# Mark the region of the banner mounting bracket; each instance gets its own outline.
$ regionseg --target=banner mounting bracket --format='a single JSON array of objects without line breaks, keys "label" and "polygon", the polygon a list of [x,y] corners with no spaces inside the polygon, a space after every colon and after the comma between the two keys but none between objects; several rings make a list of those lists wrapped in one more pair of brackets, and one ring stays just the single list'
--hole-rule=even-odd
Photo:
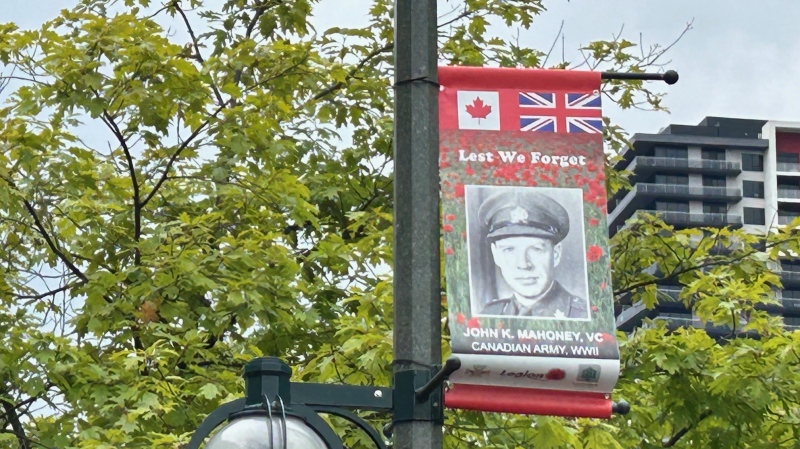
[{"label": "banner mounting bracket", "polygon": [[663,80],[666,84],[671,85],[675,84],[679,80],[679,76],[677,72],[673,70],[669,70],[663,73],[646,73],[624,72],[601,72],[601,79],[606,80],[657,80],[655,81]]}]

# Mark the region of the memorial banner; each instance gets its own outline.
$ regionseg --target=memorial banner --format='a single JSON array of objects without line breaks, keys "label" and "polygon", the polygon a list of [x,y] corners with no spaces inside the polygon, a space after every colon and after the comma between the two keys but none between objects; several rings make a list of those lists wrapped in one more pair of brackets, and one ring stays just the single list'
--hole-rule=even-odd
[{"label": "memorial banner", "polygon": [[619,352],[616,340],[609,258],[600,85],[600,72],[466,67],[439,67],[440,161],[444,263],[452,353],[462,360],[462,368],[449,377],[453,387],[446,393],[445,405],[452,408],[564,416],[607,417],[612,413],[610,396],[619,374]]}]

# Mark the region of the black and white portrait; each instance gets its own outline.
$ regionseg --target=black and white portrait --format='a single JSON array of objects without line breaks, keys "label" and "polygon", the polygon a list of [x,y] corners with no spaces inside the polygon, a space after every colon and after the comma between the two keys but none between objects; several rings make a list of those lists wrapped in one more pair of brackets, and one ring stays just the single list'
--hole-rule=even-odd
[{"label": "black and white portrait", "polygon": [[510,316],[556,320],[586,320],[590,319],[583,222],[583,190],[576,188],[553,188],[510,186],[483,186],[471,185],[465,187],[471,304],[473,316]]}]

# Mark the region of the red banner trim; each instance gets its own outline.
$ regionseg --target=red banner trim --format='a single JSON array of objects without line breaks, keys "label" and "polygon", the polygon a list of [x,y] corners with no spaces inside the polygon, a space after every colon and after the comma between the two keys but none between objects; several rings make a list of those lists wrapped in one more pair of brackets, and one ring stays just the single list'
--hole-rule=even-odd
[{"label": "red banner trim", "polygon": [[445,87],[455,87],[463,89],[479,89],[483,90],[509,88],[524,90],[531,89],[538,91],[592,91],[599,88],[601,81],[601,72],[597,71],[564,70],[556,69],[520,69],[512,68],[440,66],[438,70],[438,83]]},{"label": "red banner trim", "polygon": [[583,417],[609,419],[612,413],[612,402],[604,393],[548,390],[464,384],[454,384],[445,394],[445,406],[449,408],[530,415],[545,415],[571,417]]}]

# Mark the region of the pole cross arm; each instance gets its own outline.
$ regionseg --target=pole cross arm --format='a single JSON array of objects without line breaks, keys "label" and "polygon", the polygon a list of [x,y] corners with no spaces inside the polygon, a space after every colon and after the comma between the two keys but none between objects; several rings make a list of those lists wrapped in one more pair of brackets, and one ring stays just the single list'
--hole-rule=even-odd
[{"label": "pole cross arm", "polygon": [[447,380],[451,374],[461,368],[461,361],[458,357],[452,356],[446,360],[444,366],[422,387],[415,389],[415,396],[418,402],[423,402],[427,400],[432,393],[438,389],[439,394],[443,393],[440,389],[445,380]]},{"label": "pole cross arm", "polygon": [[310,407],[321,406],[331,406],[345,409],[354,410],[384,412],[391,412],[393,407],[392,389],[383,387],[345,385],[341,384],[297,383],[291,383],[293,401]]},{"label": "pole cross arm", "polygon": [[647,73],[625,72],[601,72],[601,79],[608,80],[657,80],[655,81],[663,80],[666,84],[671,85],[675,84],[679,80],[679,76],[677,72],[673,70],[669,70],[663,73]]}]

